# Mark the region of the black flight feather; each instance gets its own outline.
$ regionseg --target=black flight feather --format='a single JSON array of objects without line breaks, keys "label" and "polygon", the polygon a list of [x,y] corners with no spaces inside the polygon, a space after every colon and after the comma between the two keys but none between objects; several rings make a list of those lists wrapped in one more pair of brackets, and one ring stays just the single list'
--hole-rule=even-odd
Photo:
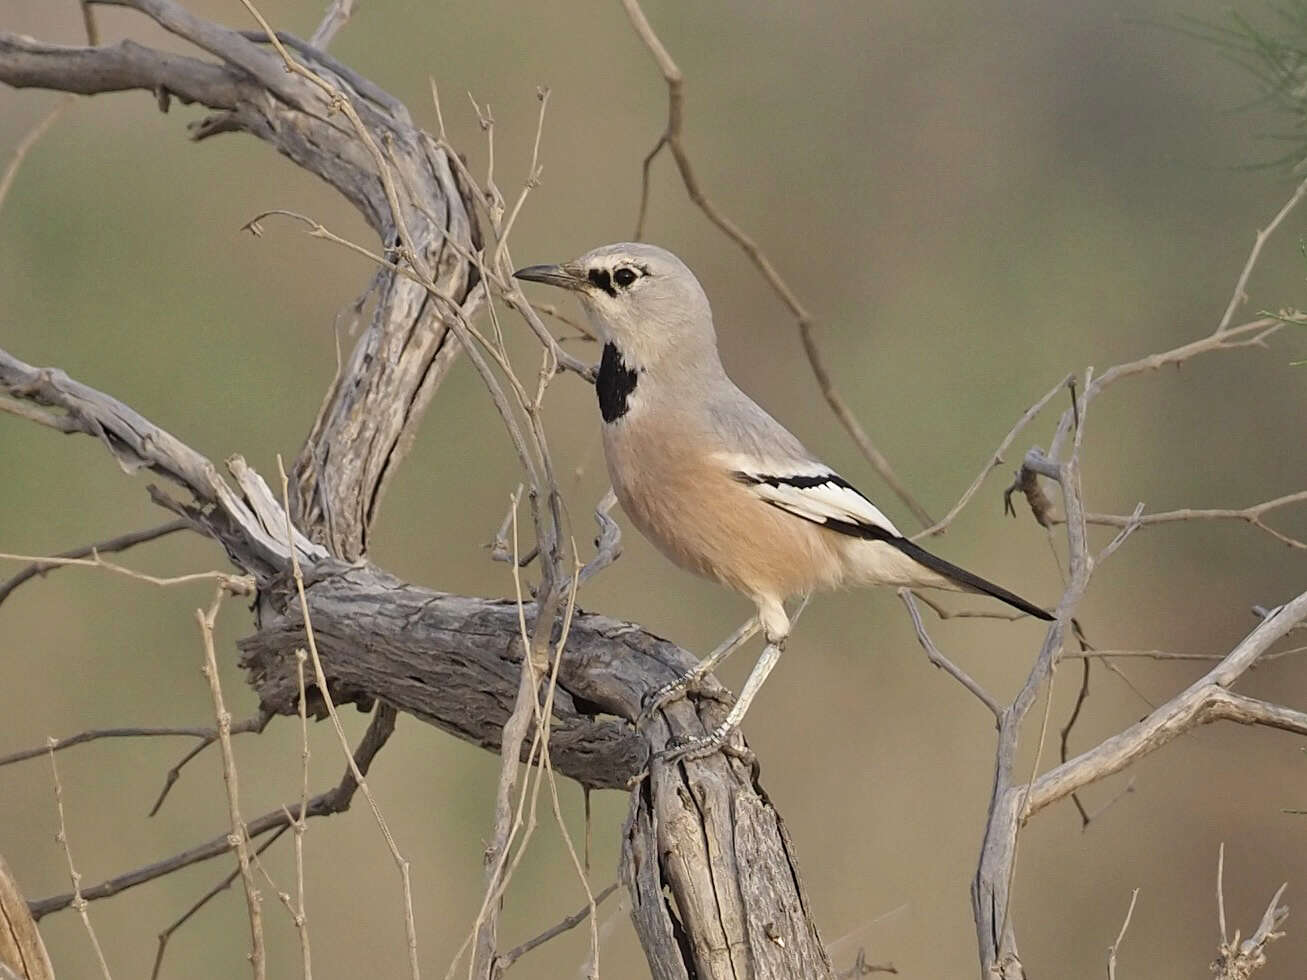
[{"label": "black flight feather", "polygon": [[[947,561],[927,551],[909,539],[894,534],[882,527],[830,518],[812,520],[841,534],[865,539],[882,541],[894,547],[920,564],[970,590],[991,596],[1027,614],[1044,621],[1052,621],[1055,617],[1039,607],[1006,589]],[[835,474],[778,476],[749,474],[738,472],[733,475],[742,482],[757,484],[766,483],[774,486],[787,485],[802,489],[807,489],[828,484],[854,490],[852,486]]]}]

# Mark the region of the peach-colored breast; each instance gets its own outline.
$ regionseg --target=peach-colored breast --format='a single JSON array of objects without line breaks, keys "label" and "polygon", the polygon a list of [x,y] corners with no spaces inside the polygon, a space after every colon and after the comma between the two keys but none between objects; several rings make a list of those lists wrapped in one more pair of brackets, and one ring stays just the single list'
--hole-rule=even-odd
[{"label": "peach-colored breast", "polygon": [[762,501],[708,454],[693,451],[694,439],[668,439],[636,418],[605,426],[604,441],[609,473],[616,496],[633,524],[665,555],[677,565],[750,596],[785,597],[839,584],[845,562],[837,535]]}]

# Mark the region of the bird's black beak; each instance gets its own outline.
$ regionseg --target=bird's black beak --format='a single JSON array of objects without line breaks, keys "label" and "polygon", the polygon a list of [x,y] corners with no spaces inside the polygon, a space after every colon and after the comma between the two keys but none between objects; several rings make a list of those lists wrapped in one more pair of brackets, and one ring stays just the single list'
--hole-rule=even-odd
[{"label": "bird's black beak", "polygon": [[589,286],[588,280],[574,267],[567,265],[537,265],[523,268],[514,272],[513,277],[520,280],[538,282],[573,291],[582,291]]}]

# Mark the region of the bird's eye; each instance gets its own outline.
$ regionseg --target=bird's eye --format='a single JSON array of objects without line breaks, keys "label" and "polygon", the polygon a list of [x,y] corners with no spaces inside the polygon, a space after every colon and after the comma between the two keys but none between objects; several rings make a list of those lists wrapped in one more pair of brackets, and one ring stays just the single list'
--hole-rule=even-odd
[{"label": "bird's eye", "polygon": [[624,288],[630,286],[638,277],[635,271],[627,267],[619,267],[613,274],[613,281],[620,287]]}]

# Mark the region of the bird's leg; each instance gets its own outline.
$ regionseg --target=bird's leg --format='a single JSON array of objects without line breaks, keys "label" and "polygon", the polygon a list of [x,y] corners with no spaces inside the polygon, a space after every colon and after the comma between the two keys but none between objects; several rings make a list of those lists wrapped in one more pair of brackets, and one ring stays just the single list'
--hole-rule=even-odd
[{"label": "bird's leg", "polygon": [[780,599],[772,596],[759,595],[755,597],[758,608],[758,621],[765,631],[766,645],[725,720],[705,737],[674,742],[659,755],[659,760],[665,763],[680,759],[701,757],[719,749],[735,754],[727,745],[727,741],[734,730],[738,728],[755,696],[780,658],[790,629],[790,620]]},{"label": "bird's leg", "polygon": [[730,712],[725,720],[706,736],[688,740],[671,745],[658,756],[658,760],[665,764],[678,760],[698,758],[718,750],[728,750],[727,741],[742,721],[753,699],[780,658],[784,648],[784,636],[777,640],[769,639]]},{"label": "bird's leg", "polygon": [[666,704],[684,695],[686,691],[695,690],[704,678],[722,662],[756,633],[759,627],[759,619],[755,616],[745,622],[695,667],[677,679],[655,690],[646,700],[646,704],[636,722],[637,729],[642,728],[649,718]]}]

